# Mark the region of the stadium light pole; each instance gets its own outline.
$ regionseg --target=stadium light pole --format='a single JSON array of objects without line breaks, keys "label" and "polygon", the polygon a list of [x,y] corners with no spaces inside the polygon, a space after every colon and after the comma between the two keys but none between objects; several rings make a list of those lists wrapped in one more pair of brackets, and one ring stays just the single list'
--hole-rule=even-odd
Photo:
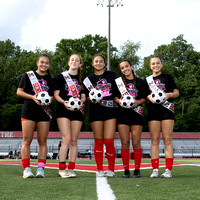
[{"label": "stadium light pole", "polygon": [[123,6],[122,1],[123,0],[98,0],[97,6],[101,5],[103,7],[106,5],[108,8],[108,47],[107,52],[108,50],[107,55],[107,70],[109,71],[111,68],[111,57],[110,47],[111,39],[110,41],[111,36],[110,38],[111,22],[111,7],[118,6],[116,7],[121,6]]}]

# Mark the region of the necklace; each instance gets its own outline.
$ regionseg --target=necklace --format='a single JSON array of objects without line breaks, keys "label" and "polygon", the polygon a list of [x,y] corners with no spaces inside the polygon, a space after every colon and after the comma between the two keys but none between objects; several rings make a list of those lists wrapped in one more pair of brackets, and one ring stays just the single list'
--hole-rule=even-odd
[{"label": "necklace", "polygon": [[105,72],[104,70],[103,74],[99,75],[98,75],[94,73],[94,74],[98,79],[100,81]]}]

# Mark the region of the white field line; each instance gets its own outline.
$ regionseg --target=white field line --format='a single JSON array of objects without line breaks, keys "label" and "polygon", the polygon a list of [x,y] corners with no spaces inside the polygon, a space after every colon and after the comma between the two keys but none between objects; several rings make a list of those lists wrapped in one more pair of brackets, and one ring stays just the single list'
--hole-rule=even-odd
[{"label": "white field line", "polygon": [[97,177],[96,175],[96,180],[97,196],[98,200],[116,200],[116,198],[113,191],[107,181],[107,178],[105,177]]}]

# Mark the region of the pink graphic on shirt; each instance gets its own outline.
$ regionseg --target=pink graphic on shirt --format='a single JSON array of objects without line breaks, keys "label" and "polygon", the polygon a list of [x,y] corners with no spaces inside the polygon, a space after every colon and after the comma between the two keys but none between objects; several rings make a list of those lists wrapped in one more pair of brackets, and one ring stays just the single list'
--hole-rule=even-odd
[{"label": "pink graphic on shirt", "polygon": [[40,84],[42,91],[47,91],[48,93],[49,88],[47,84],[47,81],[43,79],[39,80],[38,80]]},{"label": "pink graphic on shirt", "polygon": [[165,85],[166,84],[162,83],[161,82],[158,78],[157,80],[156,78],[155,83],[160,90],[164,91],[165,89]]},{"label": "pink graphic on shirt", "polygon": [[111,88],[111,83],[107,83],[106,79],[101,79],[101,80],[97,82],[97,86],[95,88],[102,91],[103,93],[103,97],[111,96],[112,94],[111,92],[110,94]]},{"label": "pink graphic on shirt", "polygon": [[[81,90],[81,86],[79,85],[77,80],[76,79],[72,79],[77,89],[77,90],[79,94]],[[71,91],[66,82],[65,86],[65,90],[68,92],[67,96],[73,96]],[[80,97],[80,95],[77,96]]]},{"label": "pink graphic on shirt", "polygon": [[128,85],[127,83],[127,89],[130,95],[131,95],[135,98],[137,95],[138,97],[138,91],[135,87],[133,83],[129,83]]}]

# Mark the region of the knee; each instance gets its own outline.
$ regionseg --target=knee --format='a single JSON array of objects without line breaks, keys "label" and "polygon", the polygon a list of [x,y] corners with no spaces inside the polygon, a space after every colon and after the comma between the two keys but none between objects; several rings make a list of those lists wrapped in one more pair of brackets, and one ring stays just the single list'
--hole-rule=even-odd
[{"label": "knee", "polygon": [[139,142],[134,142],[133,145],[134,150],[135,149],[139,149],[141,146]]},{"label": "knee", "polygon": [[70,146],[77,146],[77,141],[73,141],[73,139],[70,143]]},{"label": "knee", "polygon": [[151,140],[151,144],[157,146],[159,146],[160,140],[160,138],[158,137],[152,137]]},{"label": "knee", "polygon": [[121,144],[122,148],[125,149],[129,149],[130,143],[127,141],[123,141]]},{"label": "knee", "polygon": [[171,145],[172,143],[172,138],[170,137],[166,137],[168,138],[164,138],[163,141],[164,145]]},{"label": "knee", "polygon": [[38,141],[39,146],[46,146],[47,145],[47,141],[45,140],[40,140],[42,141]]},{"label": "knee", "polygon": [[32,139],[26,138],[24,139],[23,140],[23,145],[28,146],[30,146],[32,141]]}]

